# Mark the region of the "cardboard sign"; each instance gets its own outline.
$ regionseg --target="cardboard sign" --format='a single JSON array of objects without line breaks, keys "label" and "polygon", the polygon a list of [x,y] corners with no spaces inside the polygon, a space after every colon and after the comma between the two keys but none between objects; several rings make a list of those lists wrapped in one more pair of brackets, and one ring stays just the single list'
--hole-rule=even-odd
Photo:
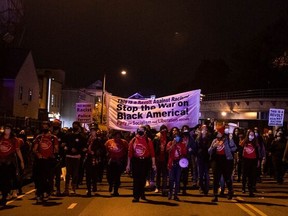
[{"label": "cardboard sign", "polygon": [[76,103],[76,117],[77,121],[79,121],[81,123],[91,123],[92,119],[93,104],[91,103]]},{"label": "cardboard sign", "polygon": [[268,125],[271,126],[283,126],[284,116],[285,110],[283,109],[278,109],[270,108],[269,111],[269,120]]}]

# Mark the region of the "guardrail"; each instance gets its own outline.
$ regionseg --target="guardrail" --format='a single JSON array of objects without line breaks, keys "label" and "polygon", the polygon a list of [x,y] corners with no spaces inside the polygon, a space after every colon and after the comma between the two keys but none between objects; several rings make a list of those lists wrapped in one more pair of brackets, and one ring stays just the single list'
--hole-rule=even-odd
[{"label": "guardrail", "polygon": [[238,99],[267,98],[288,98],[288,89],[258,89],[254,90],[237,91],[229,92],[215,93],[203,95],[202,100],[203,101],[223,100]]}]

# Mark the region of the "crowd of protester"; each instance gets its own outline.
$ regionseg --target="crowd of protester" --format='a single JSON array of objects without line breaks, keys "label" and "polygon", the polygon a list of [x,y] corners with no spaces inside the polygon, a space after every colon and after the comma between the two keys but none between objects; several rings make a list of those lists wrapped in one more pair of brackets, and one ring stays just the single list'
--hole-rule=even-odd
[{"label": "crowd of protester", "polygon": [[[273,177],[278,184],[282,184],[284,176],[287,171],[288,151],[287,133],[283,127],[266,130],[261,134],[258,128],[247,129],[236,127],[231,132],[226,125],[216,127],[208,124],[197,125],[193,129],[186,125],[181,128],[174,127],[170,129],[165,125],[161,126],[159,131],[150,128],[149,125],[141,126],[133,133],[112,130],[108,132],[101,131],[96,124],[91,124],[89,130],[85,130],[79,122],[75,121],[69,129],[61,129],[61,121],[56,119],[52,122],[43,121],[39,132],[31,133],[27,128],[23,130],[15,129],[10,123],[4,126],[0,136],[0,186],[1,198],[0,205],[5,206],[8,200],[22,194],[23,176],[31,169],[32,177],[36,190],[36,202],[41,203],[47,201],[51,195],[58,196],[71,196],[77,194],[77,190],[85,179],[88,198],[96,194],[97,184],[101,183],[106,169],[108,189],[112,196],[119,196],[119,188],[121,184],[121,175],[125,172],[131,174],[133,181],[133,202],[139,202],[140,199],[145,200],[145,187],[154,185],[155,193],[161,193],[162,196],[179,201],[179,192],[186,196],[190,175],[192,184],[191,189],[199,189],[200,194],[207,195],[212,187],[213,202],[217,202],[219,197],[225,197],[225,186],[228,190],[227,199],[232,199],[234,194],[233,181],[242,182],[242,193],[248,192],[248,196],[253,197],[257,191],[256,184],[262,181],[261,177],[266,176]],[[64,180],[64,188],[61,188],[61,180]],[[213,175],[213,182],[209,181]]]}]

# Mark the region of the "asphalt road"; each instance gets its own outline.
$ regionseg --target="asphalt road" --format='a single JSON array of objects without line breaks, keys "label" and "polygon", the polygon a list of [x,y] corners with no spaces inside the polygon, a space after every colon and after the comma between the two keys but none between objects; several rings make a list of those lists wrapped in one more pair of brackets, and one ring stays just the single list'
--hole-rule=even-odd
[{"label": "asphalt road", "polygon": [[77,191],[77,195],[68,197],[52,197],[43,205],[36,204],[34,185],[32,184],[26,185],[23,190],[25,194],[13,200],[9,201],[7,206],[0,209],[0,215],[7,216],[47,216],[67,216],[65,215],[74,216],[123,216],[127,215],[132,216],[138,216],[171,215],[175,216],[222,215],[241,216],[245,215],[256,216],[260,215],[263,216],[269,215],[282,216],[288,216],[288,176],[286,175],[284,184],[280,185],[276,184],[272,178],[264,178],[262,183],[257,184],[257,190],[256,197],[248,197],[248,194],[242,194],[240,183],[234,182],[235,197],[231,200],[221,196],[218,203],[211,203],[212,193],[211,189],[208,196],[201,195],[198,190],[188,190],[188,195],[184,196],[180,196],[180,201],[168,200],[167,197],[162,197],[160,193],[156,193],[153,191],[147,191],[146,196],[148,200],[146,201],[141,200],[139,203],[132,203],[132,180],[128,175],[123,175],[121,188],[119,191],[120,197],[111,197],[108,191],[108,186],[106,181],[98,185],[98,190],[95,196],[88,198],[85,195],[87,190],[83,184]]}]

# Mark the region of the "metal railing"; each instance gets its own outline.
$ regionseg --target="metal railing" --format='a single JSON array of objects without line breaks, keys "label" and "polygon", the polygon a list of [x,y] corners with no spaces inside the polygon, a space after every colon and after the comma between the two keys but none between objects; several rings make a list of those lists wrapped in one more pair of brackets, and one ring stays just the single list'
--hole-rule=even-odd
[{"label": "metal railing", "polygon": [[244,99],[263,98],[287,98],[288,100],[288,89],[257,89],[255,90],[235,91],[231,92],[227,92],[217,93],[207,94],[202,97],[202,101],[224,100],[237,99]]}]

